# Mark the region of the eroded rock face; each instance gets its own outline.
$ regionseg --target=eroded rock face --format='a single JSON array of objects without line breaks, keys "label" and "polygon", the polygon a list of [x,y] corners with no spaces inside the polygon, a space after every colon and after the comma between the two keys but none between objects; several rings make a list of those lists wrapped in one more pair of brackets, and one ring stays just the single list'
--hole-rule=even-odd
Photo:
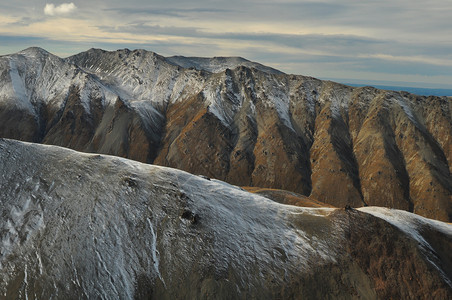
[{"label": "eroded rock face", "polygon": [[0,282],[0,294],[7,299],[92,298],[153,298],[158,299],[205,298],[313,299],[342,298],[352,299],[423,298],[447,299],[452,297],[451,269],[452,261],[452,226],[445,223],[424,218],[404,211],[373,207],[358,209],[306,208],[284,205],[217,180],[189,174],[179,170],[145,164],[117,157],[80,153],[64,148],[0,139]]},{"label": "eroded rock face", "polygon": [[0,134],[4,137],[64,146],[82,151],[110,154],[165,166],[169,166],[223,180],[236,185],[289,190],[338,207],[376,205],[397,208],[444,221],[452,221],[452,180],[451,175],[452,101],[450,97],[423,97],[400,92],[384,91],[368,87],[354,88],[308,77],[289,75],[238,58],[206,59],[176,57],[168,59],[144,50],[107,52],[93,49],[67,59],[60,59],[40,49],[31,48],[14,55],[1,57],[0,117]]}]

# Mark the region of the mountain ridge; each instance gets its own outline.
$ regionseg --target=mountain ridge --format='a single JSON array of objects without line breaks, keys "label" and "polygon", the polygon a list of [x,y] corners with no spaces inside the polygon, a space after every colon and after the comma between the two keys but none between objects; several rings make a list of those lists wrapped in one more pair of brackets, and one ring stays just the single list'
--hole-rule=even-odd
[{"label": "mountain ridge", "polygon": [[280,204],[221,181],[194,175],[176,169],[146,164],[114,156],[82,153],[62,147],[29,143],[0,138],[0,228],[0,294],[7,298],[23,299],[76,298],[148,298],[169,299],[215,297],[219,299],[244,298],[357,298],[376,299],[399,298],[450,298],[452,292],[451,255],[452,225],[397,210],[373,207],[356,209],[304,208]]},{"label": "mountain ridge", "polygon": [[452,97],[424,97],[402,92],[386,91],[367,87],[357,88],[300,75],[277,74],[246,66],[225,69],[217,73],[174,65],[158,54],[142,50],[105,51],[93,49],[65,59],[40,54],[36,49],[30,49],[37,55],[28,57],[19,54],[0,57],[0,136],[63,146],[81,151],[113,154],[145,162],[169,166],[230,182],[237,185],[289,190],[336,207],[374,205],[403,209],[445,221],[452,221],[452,181],[451,177],[452,155]]}]

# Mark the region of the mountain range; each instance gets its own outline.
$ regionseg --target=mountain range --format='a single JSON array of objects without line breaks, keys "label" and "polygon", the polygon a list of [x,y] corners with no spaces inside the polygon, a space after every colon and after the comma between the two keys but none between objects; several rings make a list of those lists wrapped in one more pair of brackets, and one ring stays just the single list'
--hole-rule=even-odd
[{"label": "mountain range", "polygon": [[245,187],[282,190],[295,193],[300,197],[338,207],[382,206],[404,210],[443,221],[452,222],[451,179],[452,153],[452,97],[429,97],[368,87],[353,87],[300,75],[292,75],[240,58],[210,58],[164,57],[150,51],[125,49],[111,52],[94,49],[66,58],[60,58],[40,48],[30,48],[15,54],[0,57],[0,137],[61,146],[80,151],[120,156],[151,164],[171,167]]}]

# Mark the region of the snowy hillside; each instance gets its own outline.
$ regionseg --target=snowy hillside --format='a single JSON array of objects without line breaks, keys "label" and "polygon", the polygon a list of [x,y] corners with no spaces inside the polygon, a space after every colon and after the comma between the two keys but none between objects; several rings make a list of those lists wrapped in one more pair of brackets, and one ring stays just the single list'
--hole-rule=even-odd
[{"label": "snowy hillside", "polygon": [[[116,157],[81,153],[63,148],[0,139],[0,295],[8,299],[95,298],[113,299],[138,298],[290,298],[361,297],[366,298],[387,297],[424,297],[433,293],[445,298],[452,297],[451,274],[450,270],[452,227],[440,222],[435,222],[410,214],[393,213],[391,219],[416,226],[421,237],[428,226],[429,252],[421,251],[416,240],[381,219],[359,211],[327,208],[304,208],[282,205],[223,182],[164,167],[154,166]],[[380,247],[394,250],[390,252],[372,252]],[[370,243],[360,244],[364,237],[370,239]],[[381,270],[385,270],[385,278],[379,278]],[[366,209],[362,211],[373,213],[379,210]],[[410,268],[405,268],[405,260],[410,262]]]}]

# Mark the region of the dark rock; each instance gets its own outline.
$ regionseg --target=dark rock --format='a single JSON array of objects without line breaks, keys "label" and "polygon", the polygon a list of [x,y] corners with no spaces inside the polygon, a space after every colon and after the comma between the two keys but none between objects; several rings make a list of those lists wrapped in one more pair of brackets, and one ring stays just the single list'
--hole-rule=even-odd
[{"label": "dark rock", "polygon": [[180,217],[183,219],[187,220],[192,224],[194,225],[198,223],[200,218],[198,217],[200,216],[194,213],[189,210],[185,209],[182,213]]}]

